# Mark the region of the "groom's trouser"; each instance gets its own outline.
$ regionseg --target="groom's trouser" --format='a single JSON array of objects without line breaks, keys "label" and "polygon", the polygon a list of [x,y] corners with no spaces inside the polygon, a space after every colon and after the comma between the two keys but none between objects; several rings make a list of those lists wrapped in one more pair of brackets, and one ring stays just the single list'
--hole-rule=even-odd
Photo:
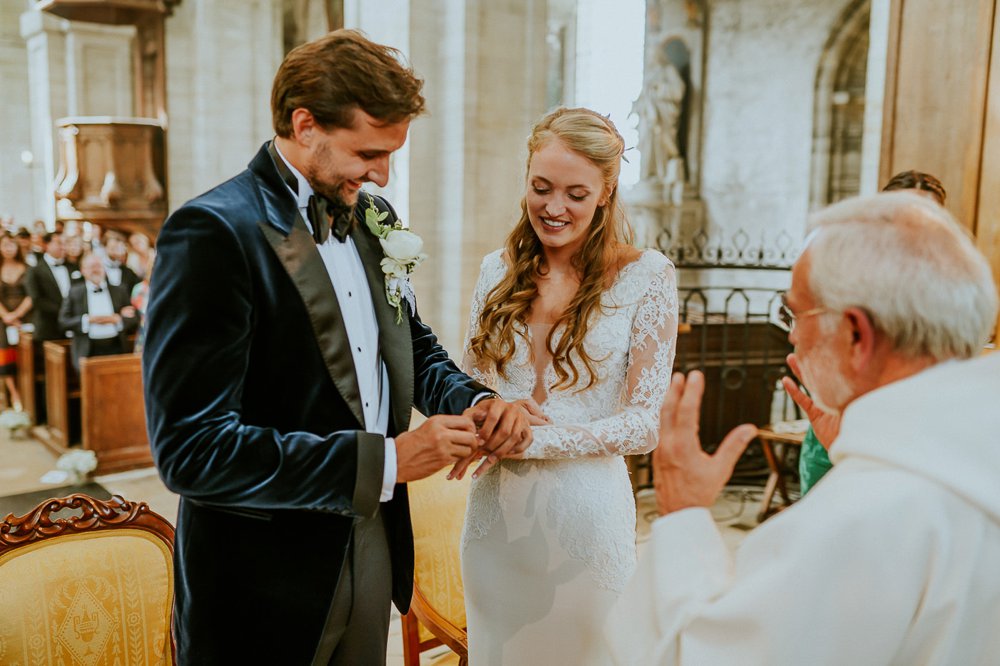
[{"label": "groom's trouser", "polygon": [[392,595],[392,576],[390,552],[381,513],[379,511],[373,519],[357,519],[336,592],[327,619],[322,638],[313,662],[314,666],[347,666],[368,665],[377,666],[385,664]]}]

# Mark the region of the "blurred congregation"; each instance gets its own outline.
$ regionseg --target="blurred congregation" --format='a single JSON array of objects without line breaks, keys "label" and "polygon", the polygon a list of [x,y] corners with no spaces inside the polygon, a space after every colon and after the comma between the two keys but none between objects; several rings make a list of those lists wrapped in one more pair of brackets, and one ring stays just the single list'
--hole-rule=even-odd
[{"label": "blurred congregation", "polygon": [[[529,664],[1000,664],[997,639],[974,616],[1000,617],[1000,586],[984,573],[1000,547],[995,470],[997,288],[1000,278],[1000,0],[496,0],[0,0],[0,577],[0,665],[284,663],[495,666]],[[366,59],[364,73],[399,95],[369,103],[337,48]],[[308,97],[346,88],[343,119]],[[452,436],[444,462],[406,453]],[[946,395],[928,399],[939,376]],[[409,253],[394,256],[391,233]]]}]

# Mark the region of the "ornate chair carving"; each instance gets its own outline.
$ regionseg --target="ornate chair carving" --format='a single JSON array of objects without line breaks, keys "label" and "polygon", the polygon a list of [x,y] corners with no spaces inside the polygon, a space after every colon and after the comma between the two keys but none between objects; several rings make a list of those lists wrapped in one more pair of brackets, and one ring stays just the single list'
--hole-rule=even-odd
[{"label": "ornate chair carving", "polygon": [[471,474],[462,481],[446,480],[447,469],[429,478],[408,484],[408,488],[414,536],[415,556],[414,591],[410,612],[402,618],[404,661],[407,666],[419,666],[421,652],[444,644],[454,652],[451,663],[457,654],[459,664],[466,666],[468,649],[463,587],[460,564],[461,536]]},{"label": "ornate chair carving", "polygon": [[[21,518],[9,514],[0,525],[0,663],[58,663],[100,666],[115,664],[175,664],[170,624],[173,599],[173,526],[143,503],[130,502],[117,495],[104,502],[79,493],[68,497],[48,500]],[[62,509],[79,509],[82,515],[56,518],[51,514]]]}]

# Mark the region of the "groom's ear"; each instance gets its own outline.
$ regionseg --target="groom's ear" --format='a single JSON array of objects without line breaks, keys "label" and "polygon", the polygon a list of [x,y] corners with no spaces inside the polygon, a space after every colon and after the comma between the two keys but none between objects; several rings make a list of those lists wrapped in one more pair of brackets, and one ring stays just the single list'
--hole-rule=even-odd
[{"label": "groom's ear", "polygon": [[306,146],[310,145],[312,139],[312,135],[316,127],[316,122],[314,116],[308,109],[302,108],[297,108],[292,112],[291,119],[293,137],[298,144],[302,146]]}]

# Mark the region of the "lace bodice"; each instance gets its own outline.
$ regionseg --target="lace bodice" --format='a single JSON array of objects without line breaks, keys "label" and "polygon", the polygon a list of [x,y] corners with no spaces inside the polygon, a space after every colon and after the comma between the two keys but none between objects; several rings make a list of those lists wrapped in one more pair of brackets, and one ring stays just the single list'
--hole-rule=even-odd
[{"label": "lace bodice", "polygon": [[[547,534],[550,530],[572,558],[585,563],[600,586],[619,590],[634,567],[635,508],[622,455],[650,452],[658,443],[659,411],[671,377],[677,330],[677,294],[673,265],[661,253],[645,250],[638,259],[621,269],[612,286],[603,294],[601,308],[591,320],[585,344],[598,379],[590,388],[585,388],[590,377],[583,371],[576,385],[567,389],[551,390],[557,380],[550,358],[534,359],[531,350],[549,354],[543,343],[532,345],[532,334],[548,333],[544,327],[524,327],[516,339],[514,357],[506,366],[506,377],[477,362],[469,353],[469,337],[475,331],[488,293],[502,278],[507,269],[499,251],[485,257],[474,295],[464,365],[466,372],[508,400],[529,399],[538,385],[544,388],[545,400],[540,405],[552,424],[533,427],[534,441],[525,453],[525,460],[504,460],[472,484],[464,540],[482,538],[500,520],[504,511],[514,512],[526,493],[530,493],[532,507],[541,506]],[[509,531],[513,515],[502,516]],[[554,344],[563,331],[554,331]]]},{"label": "lace bodice", "polygon": [[[624,455],[650,452],[656,445],[659,409],[670,381],[675,349],[677,322],[676,286],[672,264],[658,252],[646,251],[634,262],[624,267],[602,300],[603,313],[592,321],[585,344],[597,373],[597,382],[587,390],[588,375],[583,371],[576,385],[566,390],[550,391],[557,379],[550,359],[538,364],[531,357],[531,327],[526,327],[503,377],[478,363],[466,352],[465,371],[509,400],[530,398],[539,378],[548,396],[542,407],[554,425],[534,427],[534,441],[524,457],[545,459],[600,455]],[[485,257],[474,297],[469,331],[475,330],[488,293],[507,272],[499,250]],[[543,377],[536,377],[537,366],[543,367]],[[557,342],[562,332],[557,329],[553,343]]]}]

